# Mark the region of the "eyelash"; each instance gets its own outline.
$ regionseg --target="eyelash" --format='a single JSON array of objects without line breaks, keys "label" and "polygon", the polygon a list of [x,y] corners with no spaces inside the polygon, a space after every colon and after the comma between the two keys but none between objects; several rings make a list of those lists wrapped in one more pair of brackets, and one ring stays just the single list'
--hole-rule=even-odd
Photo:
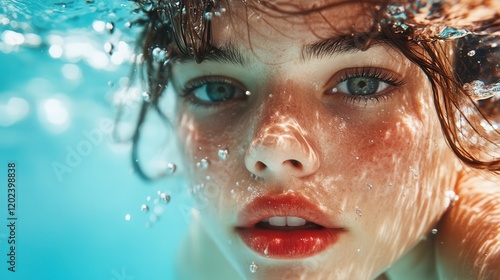
[{"label": "eyelash", "polygon": [[[344,82],[352,78],[361,78],[359,77],[373,78],[378,80],[389,85],[389,86],[397,88],[403,86],[405,82],[391,73],[379,68],[367,67],[362,67],[360,68],[353,68],[345,70],[336,82],[334,88]],[[343,100],[347,103],[353,103],[351,104],[359,103],[363,101],[365,102],[372,101],[376,103],[386,100],[389,98],[394,89],[390,89],[383,93],[379,93],[371,95],[365,96],[359,95],[343,94]]]}]

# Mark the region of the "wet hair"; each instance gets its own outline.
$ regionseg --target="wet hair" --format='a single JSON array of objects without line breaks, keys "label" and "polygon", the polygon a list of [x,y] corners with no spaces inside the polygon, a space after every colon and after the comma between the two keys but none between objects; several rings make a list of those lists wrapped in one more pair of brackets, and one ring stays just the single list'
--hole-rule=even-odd
[{"label": "wet hair", "polygon": [[[373,18],[371,32],[360,33],[353,30],[353,38],[360,49],[364,50],[375,36],[396,48],[408,59],[420,67],[431,83],[436,111],[444,135],[450,147],[461,161],[471,167],[500,174],[500,132],[497,125],[499,112],[497,100],[491,99],[487,102],[477,102],[464,86],[478,79],[487,80],[485,68],[491,52],[477,48],[479,42],[483,42],[485,38],[472,34],[450,38],[429,35],[437,30],[424,23],[412,22],[411,15],[405,13],[403,22],[400,15],[407,10],[418,10],[421,1],[357,0],[372,8],[367,10]],[[217,15],[224,0],[190,0],[180,1],[158,0],[132,0],[138,4],[137,12],[141,12],[146,16],[137,22],[144,27],[138,40],[142,61],[138,66],[139,79],[145,81],[149,98],[143,103],[132,140],[134,145],[133,158],[137,158],[137,145],[140,135],[140,130],[148,110],[158,110],[158,102],[168,84],[170,76],[170,61],[180,57],[190,57],[200,64],[207,55],[217,50],[211,44],[211,17]],[[352,3],[352,0],[338,1],[321,6],[313,5],[311,9],[305,10],[295,7],[287,1],[286,9],[276,5],[281,1],[265,0],[256,1],[248,0],[240,0],[250,7],[264,13],[271,11],[290,16],[319,12],[341,4]],[[500,23],[491,21],[475,22],[475,29],[484,31],[493,28],[498,28]],[[445,1],[437,1],[428,8],[430,17],[443,12]],[[148,179],[137,161],[133,160],[134,167],[141,177]],[[155,59],[155,53],[160,49],[167,51],[165,59]],[[477,53],[473,60],[466,52],[467,49],[475,49]],[[485,60],[482,64],[476,61]],[[497,13],[494,18],[499,18]]]}]

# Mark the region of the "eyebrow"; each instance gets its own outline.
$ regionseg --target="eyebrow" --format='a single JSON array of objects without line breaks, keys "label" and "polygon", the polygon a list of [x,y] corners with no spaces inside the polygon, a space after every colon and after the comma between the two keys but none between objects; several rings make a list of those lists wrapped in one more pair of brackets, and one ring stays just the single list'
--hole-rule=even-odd
[{"label": "eyebrow", "polygon": [[[214,47],[203,57],[203,61],[210,61],[220,63],[229,63],[237,65],[244,66],[248,64],[249,60],[245,54],[239,49],[234,45],[230,43],[219,48]],[[178,54],[175,58],[176,62],[181,63],[190,63],[195,61],[194,57],[184,54]]]},{"label": "eyebrow", "polygon": [[344,35],[330,38],[322,39],[316,42],[304,46],[301,53],[302,59],[307,60],[313,58],[321,58],[346,53],[352,53],[364,51],[377,44],[388,44],[388,39],[378,32],[376,35],[364,34]]},{"label": "eyebrow", "polygon": [[[302,46],[301,57],[303,61],[315,58],[323,58],[345,53],[353,53],[363,51],[368,49],[374,45],[379,44],[387,44],[388,39],[380,34],[376,34],[372,36],[365,34],[357,34],[353,35],[343,35],[330,38],[322,39],[313,43]],[[231,43],[219,48],[214,47],[203,59],[205,61],[210,61],[220,63],[228,63],[242,66],[246,66],[249,62],[248,57],[238,48],[233,44]],[[178,62],[190,62],[194,60],[192,57],[179,57]]]}]

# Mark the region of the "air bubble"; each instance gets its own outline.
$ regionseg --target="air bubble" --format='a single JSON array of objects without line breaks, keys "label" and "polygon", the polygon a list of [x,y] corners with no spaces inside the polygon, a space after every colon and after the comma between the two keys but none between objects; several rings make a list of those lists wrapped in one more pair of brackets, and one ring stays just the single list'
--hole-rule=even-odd
[{"label": "air bubble", "polygon": [[158,47],[157,47],[153,49],[152,53],[153,59],[157,60],[158,61],[165,61],[167,58],[167,54],[166,50],[162,49]]},{"label": "air bubble", "polygon": [[436,229],[432,229],[431,232],[433,234],[437,234],[438,230]]},{"label": "air bubble", "polygon": [[252,95],[251,94],[251,92],[249,91],[245,91],[245,95],[248,96]]},{"label": "air bubble", "polygon": [[235,190],[233,189],[232,188],[230,192],[231,196],[234,196],[235,194]]},{"label": "air bubble", "polygon": [[228,151],[227,149],[222,149],[218,150],[218,154],[217,152],[219,158],[223,160],[226,160],[227,159]]},{"label": "air bubble", "polygon": [[160,193],[160,198],[163,202],[168,203],[169,203],[171,199],[170,195],[169,195],[165,193]]},{"label": "air bubble", "polygon": [[148,212],[149,211],[149,207],[145,204],[142,204],[141,207],[141,211],[144,212]]},{"label": "air bubble", "polygon": [[170,175],[174,173],[176,170],[176,165],[173,163],[168,163],[167,166],[166,173]]},{"label": "air bubble", "polygon": [[255,273],[257,272],[259,267],[258,266],[255,262],[252,262],[249,267],[249,269],[251,273]]},{"label": "air bubble", "polygon": [[463,85],[463,89],[468,92],[472,99],[476,101],[487,99],[495,96],[499,96],[500,94],[500,82],[488,85],[485,85],[484,81],[479,80],[475,80],[470,83],[466,83]]},{"label": "air bubble", "polygon": [[213,13],[211,12],[207,12],[204,14],[204,18],[207,20],[211,20],[213,16]]},{"label": "air bubble", "polygon": [[105,25],[106,28],[111,35],[114,32],[115,26],[113,22],[107,22]]},{"label": "air bubble", "polygon": [[466,54],[470,57],[474,56],[476,54],[475,50],[472,50],[470,51]]},{"label": "air bubble", "polygon": [[131,215],[130,214],[126,214],[125,216],[125,220],[128,221],[131,219]]},{"label": "air bubble", "polygon": [[201,169],[205,169],[208,168],[209,164],[209,163],[208,159],[204,158],[205,159],[202,159],[197,163],[196,164],[197,167]]},{"label": "air bubble", "polygon": [[110,55],[114,54],[113,53],[114,45],[112,43],[108,42],[104,44],[104,50]]},{"label": "air bubble", "polygon": [[142,96],[143,101],[148,102],[150,101],[150,94],[146,92],[144,92],[143,91]]},{"label": "air bubble", "polygon": [[268,255],[268,248],[267,248],[263,251],[264,255]]}]

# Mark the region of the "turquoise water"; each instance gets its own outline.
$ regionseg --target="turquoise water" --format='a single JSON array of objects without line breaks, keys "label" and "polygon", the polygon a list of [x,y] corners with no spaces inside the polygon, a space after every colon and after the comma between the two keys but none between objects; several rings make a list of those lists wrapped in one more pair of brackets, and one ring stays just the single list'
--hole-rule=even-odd
[{"label": "turquoise water", "polygon": [[[131,67],[130,60],[136,29],[128,25],[137,16],[131,13],[132,3],[117,0],[57,1],[0,0],[0,238],[0,279],[172,279],[175,253],[189,220],[189,203],[182,192],[175,192],[184,184],[178,175],[150,183],[142,181],[132,171],[129,144],[112,142],[111,133],[115,109],[113,99],[117,92],[123,91]],[[15,208],[9,209],[8,163],[15,164]],[[173,195],[169,203],[161,201],[158,192]],[[15,239],[15,263],[9,263],[11,247]],[[15,231],[11,232],[8,225],[15,221]]]}]

